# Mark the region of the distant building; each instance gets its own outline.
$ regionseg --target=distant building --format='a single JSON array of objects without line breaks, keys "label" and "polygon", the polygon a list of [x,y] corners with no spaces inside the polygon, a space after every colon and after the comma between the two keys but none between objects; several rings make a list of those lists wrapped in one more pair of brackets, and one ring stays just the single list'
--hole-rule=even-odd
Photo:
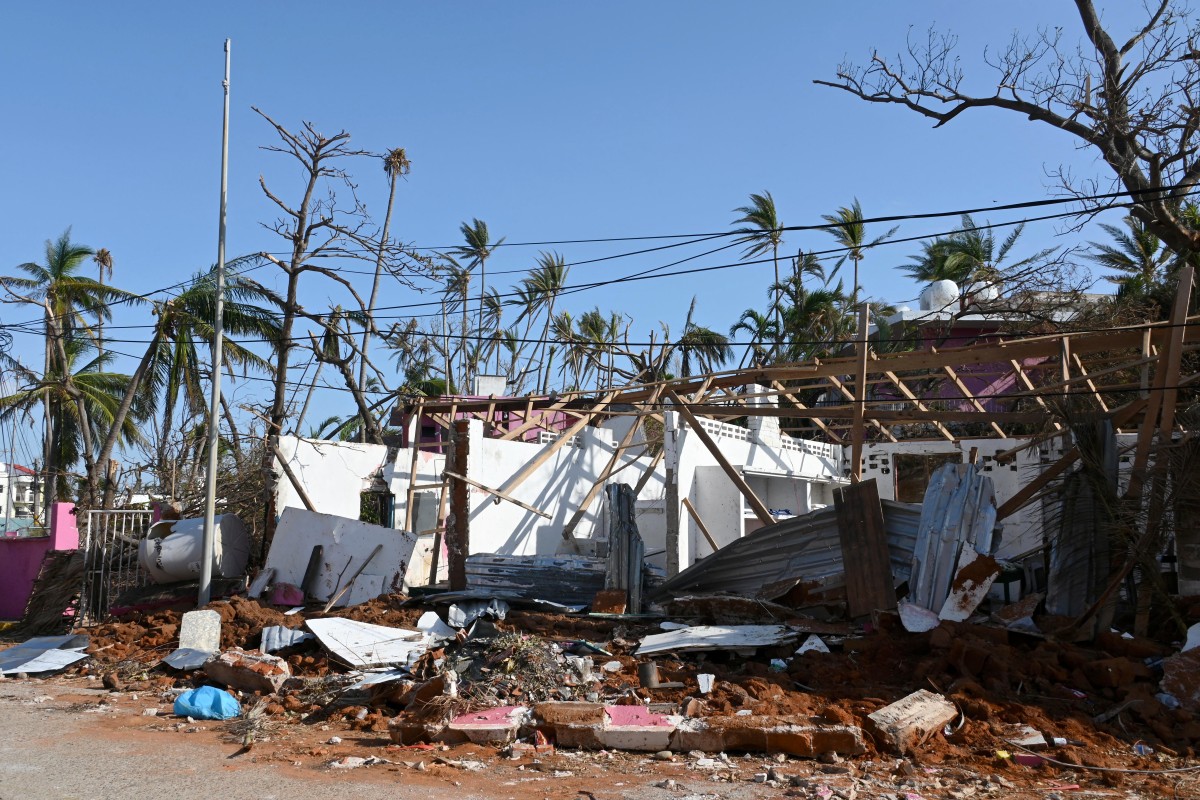
[{"label": "distant building", "polygon": [[36,472],[19,464],[0,463],[0,534],[14,535],[32,525],[36,507]]}]

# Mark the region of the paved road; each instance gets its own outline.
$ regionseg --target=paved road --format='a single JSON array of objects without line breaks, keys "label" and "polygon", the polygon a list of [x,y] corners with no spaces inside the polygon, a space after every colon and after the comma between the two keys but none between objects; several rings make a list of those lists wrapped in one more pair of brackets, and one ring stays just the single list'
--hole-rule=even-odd
[{"label": "paved road", "polygon": [[232,747],[219,745],[210,735],[145,731],[151,719],[133,720],[139,709],[123,708],[116,714],[93,714],[70,708],[84,693],[98,699],[104,692],[72,689],[68,698],[54,684],[0,681],[0,800],[298,800],[321,800],[325,798],[352,798],[356,800],[402,800],[424,798],[435,800],[468,800],[481,796],[444,781],[442,787],[423,780],[420,785],[405,784],[409,772],[389,773],[372,767],[372,776],[360,779],[360,773],[328,773],[305,767],[229,760]]}]

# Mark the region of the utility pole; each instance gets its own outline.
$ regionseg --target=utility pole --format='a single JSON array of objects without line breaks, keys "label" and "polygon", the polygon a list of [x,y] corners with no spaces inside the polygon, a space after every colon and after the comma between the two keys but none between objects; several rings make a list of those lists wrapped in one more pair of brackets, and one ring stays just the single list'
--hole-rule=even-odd
[{"label": "utility pole", "polygon": [[217,479],[222,362],[224,285],[228,170],[230,88],[230,60],[231,40],[226,38],[224,45],[225,57],[225,76],[223,82],[224,103],[222,135],[219,223],[218,254],[216,273],[216,291],[212,353],[211,397],[207,439],[208,461],[206,480],[206,494],[200,581],[197,601],[198,607],[205,607],[211,599],[212,570],[215,547],[215,508]]}]

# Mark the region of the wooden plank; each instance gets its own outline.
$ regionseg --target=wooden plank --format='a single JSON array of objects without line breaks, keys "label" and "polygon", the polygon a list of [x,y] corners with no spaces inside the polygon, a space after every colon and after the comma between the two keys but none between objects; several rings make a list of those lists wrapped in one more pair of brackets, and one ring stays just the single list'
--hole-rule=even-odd
[{"label": "wooden plank", "polygon": [[1097,402],[1103,411],[1108,413],[1110,410],[1090,376],[1078,354],[1074,353],[1071,357],[1076,368],[1088,387],[1094,395]]},{"label": "wooden plank", "polygon": [[[1027,391],[1031,393],[1038,405],[1050,413],[1051,410],[1027,374],[1019,361],[1015,360],[1009,360],[1015,375]],[[1053,423],[1056,431],[1060,431],[1064,428],[1059,422],[1055,421]]]},{"label": "wooden plank", "polygon": [[867,366],[869,351],[868,332],[870,305],[865,303],[860,308],[858,321],[859,333],[857,348],[857,366],[855,389],[854,415],[852,419],[851,438],[852,446],[850,479],[854,484],[862,480],[862,455],[864,436],[864,415],[867,399]]},{"label": "wooden plank", "polygon": [[644,471],[634,488],[633,492],[635,499],[639,497],[646,484],[653,475],[657,466],[663,461],[665,447],[654,456],[649,465]]},{"label": "wooden plank", "polygon": [[[502,440],[513,440],[535,427],[544,426],[545,420],[553,418],[553,413],[562,409],[573,400],[569,397],[564,397],[540,412],[537,417],[529,417],[516,428],[499,437]],[[488,402],[488,405],[494,408],[495,400]]]},{"label": "wooden plank", "polygon": [[298,477],[294,472],[278,448],[277,437],[267,437],[268,444],[276,460],[280,465],[289,481],[307,510],[315,512],[315,507],[304,488]]},{"label": "wooden plank", "polygon": [[[803,403],[791,393],[786,388],[783,384],[776,380],[772,380],[771,385],[778,390],[780,395],[792,403],[798,409],[807,411],[809,407]],[[836,433],[821,419],[817,417],[810,417],[810,419],[816,427],[832,439],[835,444],[843,444],[844,441],[841,436]]]},{"label": "wooden plank", "polygon": [[615,390],[609,392],[594,408],[591,413],[584,414],[569,428],[558,436],[556,440],[547,445],[519,471],[502,486],[500,491],[511,493],[517,488],[575,435],[592,421],[594,412],[604,408],[619,393]]},{"label": "wooden plank", "polygon": [[446,470],[444,474],[450,478],[464,482],[497,498],[511,503],[523,509],[548,519],[552,519],[552,515],[543,510],[528,504],[507,494],[500,490],[488,486],[468,477]]},{"label": "wooden plank", "polygon": [[[929,410],[927,406],[920,400],[894,372],[885,370],[884,374],[893,385],[897,388],[906,399],[913,403],[918,410],[925,411]],[[955,441],[956,437],[939,421],[935,420],[933,424],[940,434],[949,441]]]},{"label": "wooden plank", "polygon": [[[855,395],[835,376],[825,376],[825,380],[846,397],[848,400],[854,400]],[[880,420],[873,415],[867,420],[882,433],[892,442],[897,442],[896,437],[884,426],[878,421]],[[814,411],[824,411],[827,409],[823,408]],[[822,414],[823,418],[830,415]]]},{"label": "wooden plank", "polygon": [[688,497],[683,497],[682,504],[698,527],[704,537],[715,553],[719,548],[703,520]]},{"label": "wooden plank", "polygon": [[896,597],[882,510],[875,478],[863,482],[834,488],[834,497],[842,555],[845,571],[845,586],[849,617],[860,617],[878,610],[890,610],[897,607]]},{"label": "wooden plank", "polygon": [[[981,413],[988,413],[982,404],[974,396],[959,377],[956,371],[951,366],[947,365],[943,369],[947,375],[957,387],[964,397]],[[1006,434],[994,420],[989,423],[995,433],[1001,438],[1008,438]]]},{"label": "wooden plank", "polygon": [[[446,540],[449,581],[451,591],[466,590],[466,559],[470,551],[470,516],[468,483],[463,480],[453,479],[447,482],[449,487],[449,512],[446,518]],[[465,472],[469,461],[469,449],[468,420],[463,420],[455,423],[451,430],[451,446],[449,466]]]},{"label": "wooden plank", "polygon": [[[576,510],[563,528],[562,537],[565,541],[573,539],[573,533],[589,507],[612,474],[623,452],[630,447],[635,436],[641,425],[641,419],[635,419],[617,446],[598,478],[594,482]],[[658,402],[656,395],[650,404]]]},{"label": "wooden plank", "polygon": [[[1161,437],[1170,437],[1179,380],[1179,360],[1182,354],[1183,339],[1188,329],[1184,326],[1190,301],[1194,273],[1192,267],[1186,266],[1180,270],[1176,296],[1170,319],[1172,326],[1164,346],[1160,353],[1154,376],[1154,388],[1148,399],[1147,413],[1139,432],[1125,497],[1132,500],[1140,497],[1146,478],[1146,469],[1156,432]],[[1168,398],[1170,405],[1170,427],[1164,427],[1159,420],[1165,421]]]},{"label": "wooden plank", "polygon": [[413,428],[414,434],[411,438],[412,457],[410,462],[409,485],[406,495],[406,503],[404,525],[403,530],[412,531],[413,527],[413,508],[415,499],[418,461],[420,452],[417,443],[420,435],[424,404],[424,399],[418,401],[417,409],[415,413]]},{"label": "wooden plank", "polygon": [[730,479],[746,499],[758,519],[765,525],[774,524],[775,520],[766,507],[745,481],[739,471],[732,465],[716,443],[690,409],[682,402],[677,394],[668,389],[668,397],[672,400],[674,407],[684,419],[700,441],[702,442]]}]

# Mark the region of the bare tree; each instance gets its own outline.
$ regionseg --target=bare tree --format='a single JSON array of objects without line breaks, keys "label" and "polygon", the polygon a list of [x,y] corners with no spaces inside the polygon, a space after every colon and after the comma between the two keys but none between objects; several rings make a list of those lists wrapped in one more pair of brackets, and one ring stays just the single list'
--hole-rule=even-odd
[{"label": "bare tree", "polygon": [[875,52],[867,64],[842,63],[834,81],[818,80],[814,83],[841,89],[865,101],[899,105],[935,121],[935,128],[947,124],[962,113],[982,108],[1003,109],[1066,132],[1084,146],[1094,148],[1114,173],[1110,183],[1093,178],[1077,180],[1061,166],[1055,173],[1066,193],[1080,198],[1090,212],[1120,203],[1083,200],[1106,191],[1125,190],[1133,195],[1132,213],[1177,253],[1200,249],[1200,230],[1187,221],[1183,201],[1200,182],[1200,51],[1193,46],[1200,34],[1200,25],[1178,0],[1156,0],[1145,5],[1145,23],[1122,41],[1104,28],[1092,0],[1075,0],[1084,38],[1074,43],[1062,27],[1040,29],[1032,34],[1015,33],[1004,49],[983,53],[982,61],[994,71],[994,88],[977,94],[967,88],[967,75],[957,53],[957,37],[931,29],[923,40],[909,38],[905,51],[890,60]]}]

